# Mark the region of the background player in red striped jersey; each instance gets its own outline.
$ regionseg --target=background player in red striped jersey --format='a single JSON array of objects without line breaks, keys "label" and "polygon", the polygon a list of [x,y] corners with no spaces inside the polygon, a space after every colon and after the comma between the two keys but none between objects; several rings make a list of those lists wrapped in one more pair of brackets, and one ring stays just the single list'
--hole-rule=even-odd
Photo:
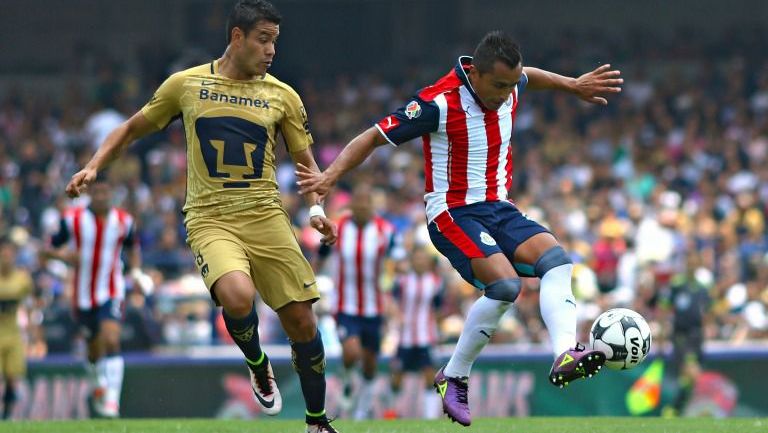
[{"label": "background player in red striped jersey", "polygon": [[[350,202],[350,212],[338,221],[338,241],[335,248],[336,265],[338,274],[335,315],[339,338],[342,344],[342,369],[340,375],[343,385],[342,407],[346,410],[352,409],[353,376],[359,363],[361,367],[363,380],[354,400],[354,419],[364,419],[369,417],[373,401],[373,382],[377,369],[377,360],[380,349],[384,307],[385,302],[380,283],[385,259],[390,257],[395,247],[395,234],[392,225],[374,212],[373,193],[371,186],[365,183],[355,185]],[[319,268],[332,251],[331,247],[323,245],[320,250]]]},{"label": "background player in red striped jersey", "polygon": [[123,377],[124,363],[120,351],[120,338],[125,288],[121,255],[124,247],[129,250],[128,258],[132,276],[138,279],[141,262],[139,243],[135,236],[134,219],[125,210],[112,206],[111,186],[103,178],[98,178],[90,187],[90,202],[87,207],[81,207],[68,210],[60,222],[60,229],[51,239],[52,248],[44,252],[45,256],[62,260],[74,267],[73,297],[76,319],[88,343],[88,360],[87,369],[91,380],[93,408],[100,417],[118,417]]},{"label": "background player in red striped jersey", "polygon": [[397,308],[391,308],[399,326],[399,334],[397,354],[392,363],[391,386],[395,404],[400,400],[400,392],[404,373],[419,373],[423,375],[426,387],[422,402],[422,417],[426,419],[436,418],[439,414],[439,400],[431,388],[435,372],[432,355],[432,348],[438,343],[437,332],[437,318],[444,291],[444,282],[436,270],[436,257],[432,256],[424,247],[415,247],[410,253],[410,269],[396,278],[392,293]]},{"label": "background player in red striped jersey", "polygon": [[301,166],[298,172],[302,192],[327,193],[342,175],[365,160],[375,148],[388,142],[397,145],[418,137],[422,138],[425,161],[425,197],[430,236],[437,249],[448,258],[463,278],[485,292],[469,310],[461,337],[449,362],[435,377],[435,385],[443,400],[443,408],[450,418],[464,425],[471,424],[468,401],[468,377],[473,363],[497,327],[499,320],[520,293],[520,275],[541,277],[540,303],[542,316],[549,332],[555,359],[550,375],[552,384],[563,387],[573,380],[594,375],[605,361],[602,353],[588,350],[576,342],[576,309],[571,287],[572,264],[569,256],[549,231],[520,212],[507,198],[512,182],[512,158],[510,142],[519,100],[525,90],[551,89],[569,92],[587,102],[605,105],[608,101],[601,95],[620,92],[620,72],[605,64],[577,78],[567,77],[532,67],[524,67],[519,47],[502,32],[491,32],[482,39],[472,57],[462,56],[452,70],[434,84],[423,89],[407,104],[352,140],[324,173]]}]

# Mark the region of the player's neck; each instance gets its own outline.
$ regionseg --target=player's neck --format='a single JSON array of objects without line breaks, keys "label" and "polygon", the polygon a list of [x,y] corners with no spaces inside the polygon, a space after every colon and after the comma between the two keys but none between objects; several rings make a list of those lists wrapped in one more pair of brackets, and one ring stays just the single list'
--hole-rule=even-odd
[{"label": "player's neck", "polygon": [[227,49],[220,59],[218,59],[216,66],[216,73],[230,79],[243,81],[259,79],[263,77],[262,75],[251,75],[242,71],[242,70],[238,68],[234,59],[228,49]]},{"label": "player's neck", "polygon": [[108,215],[110,209],[95,209],[92,207],[90,207],[91,212],[98,218],[102,218]]}]

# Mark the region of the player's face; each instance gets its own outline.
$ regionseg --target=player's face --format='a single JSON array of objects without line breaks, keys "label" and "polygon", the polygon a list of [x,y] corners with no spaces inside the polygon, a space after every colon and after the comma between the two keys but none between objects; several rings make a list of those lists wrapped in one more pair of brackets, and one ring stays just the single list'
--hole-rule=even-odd
[{"label": "player's face", "polygon": [[474,66],[470,71],[469,75],[470,81],[477,95],[487,110],[499,110],[503,104],[509,100],[510,96],[522,75],[523,69],[522,64],[518,64],[516,68],[511,68],[503,62],[497,60],[490,71],[480,73]]},{"label": "player's face", "polygon": [[241,39],[237,40],[239,65],[243,72],[249,75],[264,75],[271,65],[276,52],[275,47],[279,31],[279,25],[263,20],[252,27],[248,33]]},{"label": "player's face", "polygon": [[422,249],[418,249],[413,252],[411,257],[413,270],[418,273],[424,273],[429,271],[432,265],[433,260],[427,251]]},{"label": "player's face", "polygon": [[369,188],[365,187],[360,187],[355,190],[351,198],[350,208],[354,219],[361,222],[370,220],[373,216],[374,205],[373,207],[372,191]]},{"label": "player's face", "polygon": [[90,194],[91,200],[90,207],[97,213],[104,213],[111,207],[111,193],[109,185],[106,183],[101,182],[92,185],[90,188]]}]

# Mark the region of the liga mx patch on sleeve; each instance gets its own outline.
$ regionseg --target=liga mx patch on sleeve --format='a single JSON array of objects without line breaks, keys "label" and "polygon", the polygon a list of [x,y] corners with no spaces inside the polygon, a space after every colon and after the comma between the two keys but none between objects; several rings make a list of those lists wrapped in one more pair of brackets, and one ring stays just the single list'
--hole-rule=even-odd
[{"label": "liga mx patch on sleeve", "polygon": [[408,119],[414,119],[419,117],[422,113],[422,109],[420,105],[417,101],[413,100],[406,106],[404,111]]},{"label": "liga mx patch on sleeve", "polygon": [[379,121],[378,125],[384,133],[387,133],[398,126],[399,126],[399,120],[394,115],[390,115]]}]

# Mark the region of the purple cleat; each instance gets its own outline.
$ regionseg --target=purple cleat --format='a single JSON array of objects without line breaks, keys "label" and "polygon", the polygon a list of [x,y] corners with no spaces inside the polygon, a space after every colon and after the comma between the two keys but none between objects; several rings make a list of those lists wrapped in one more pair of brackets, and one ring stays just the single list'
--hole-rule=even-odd
[{"label": "purple cleat", "polygon": [[459,377],[457,378],[445,376],[443,372],[444,367],[437,372],[434,381],[434,386],[441,398],[444,412],[450,419],[464,426],[468,426],[472,423],[468,404],[468,377]]},{"label": "purple cleat", "polygon": [[556,358],[549,375],[550,382],[555,386],[562,388],[574,380],[582,378],[590,378],[599,372],[606,360],[606,356],[603,352],[595,350],[586,350],[584,345],[577,343],[575,348],[569,349]]}]

